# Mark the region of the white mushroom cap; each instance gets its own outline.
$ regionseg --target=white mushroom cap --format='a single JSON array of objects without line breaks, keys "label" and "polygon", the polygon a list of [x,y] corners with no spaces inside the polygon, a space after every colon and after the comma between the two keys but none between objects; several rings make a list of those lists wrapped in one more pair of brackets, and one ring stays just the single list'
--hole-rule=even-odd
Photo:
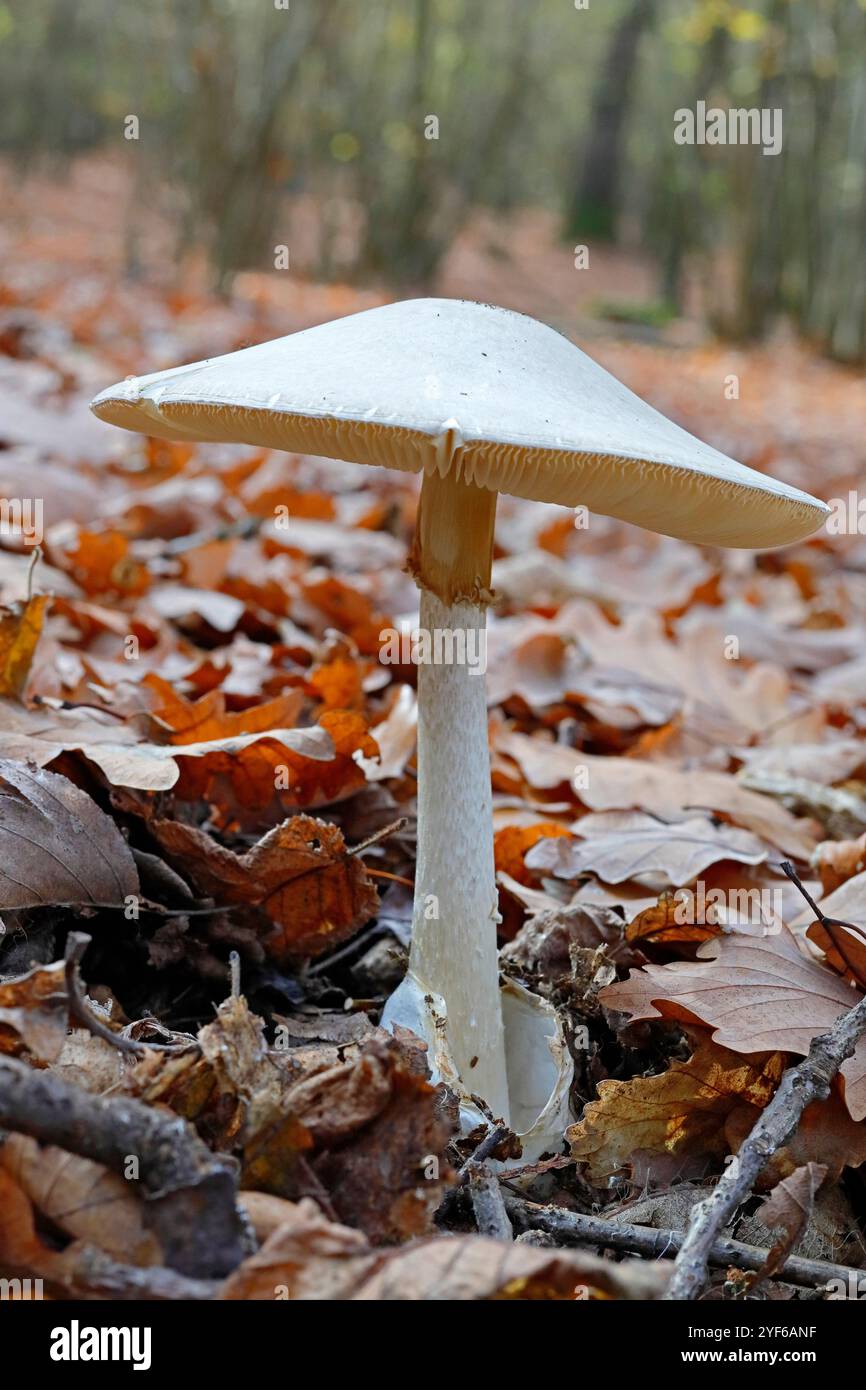
[{"label": "white mushroom cap", "polygon": [[494,491],[591,510],[693,542],[761,548],[791,543],[817,530],[828,513],[826,505],[807,494],[739,464],[668,421],[557,332],[525,315],[469,301],[420,299],[386,305],[217,358],[121,382],[98,395],[91,406],[101,420],[166,439],[234,442],[327,456],[408,471],[445,473]]}]

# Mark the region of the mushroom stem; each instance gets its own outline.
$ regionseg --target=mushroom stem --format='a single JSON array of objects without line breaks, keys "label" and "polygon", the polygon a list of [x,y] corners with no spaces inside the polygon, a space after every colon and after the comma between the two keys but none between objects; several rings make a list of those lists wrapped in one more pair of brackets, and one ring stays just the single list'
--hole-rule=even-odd
[{"label": "mushroom stem", "polygon": [[418,733],[418,850],[410,968],[423,989],[440,994],[446,1005],[449,1049],[466,1090],[483,1098],[495,1116],[508,1121],[509,1111],[496,936],[498,903],[493,854],[492,805],[485,688],[486,624],[496,494],[447,478],[427,476],[422,489],[413,565],[421,589],[420,622],[430,659],[419,664]]}]

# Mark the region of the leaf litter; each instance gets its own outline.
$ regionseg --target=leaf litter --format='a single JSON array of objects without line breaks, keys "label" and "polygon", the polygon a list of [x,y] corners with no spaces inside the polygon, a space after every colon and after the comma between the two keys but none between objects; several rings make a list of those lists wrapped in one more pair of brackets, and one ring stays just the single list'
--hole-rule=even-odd
[{"label": "leaf litter", "polygon": [[[416,670],[379,661],[382,630],[413,620],[417,594],[403,567],[415,515],[415,481],[302,457],[110,437],[79,409],[109,350],[75,327],[79,371],[63,409],[44,402],[36,363],[3,356],[2,390],[10,405],[6,491],[26,442],[52,504],[38,558],[13,539],[0,555],[0,1091],[28,1097],[6,1113],[0,1156],[0,1271],[44,1277],[55,1297],[267,1298],[542,1299],[660,1297],[667,1272],[633,1251],[607,1260],[598,1241],[553,1248],[478,1233],[464,1165],[473,1153],[509,1172],[502,1189],[562,1210],[683,1230],[692,1199],[719,1180],[786,1071],[866,988],[866,779],[866,685],[862,673],[864,537],[821,537],[777,555],[720,554],[605,522],[583,535],[566,512],[501,498],[488,688],[504,972],[557,1007],[575,1062],[571,1122],[558,1150],[525,1171],[501,1135],[460,1135],[452,1096],[430,1083],[423,1044],[379,1029],[380,1009],[404,962],[414,861]],[[821,1258],[861,1266],[866,1065],[862,1043],[763,1174],[762,1193],[729,1233],[749,1239],[762,1220],[768,1262],[752,1296],[794,1296],[782,1266],[822,1228]],[[161,1204],[118,1171],[111,1137],[127,1102],[143,1127],[176,1116],[192,1149],[168,1184],[181,1237],[198,1221],[213,1253],[182,1258]],[[834,392],[841,445],[825,468],[822,438],[777,441],[769,412],[742,424],[752,453],[767,449],[801,486],[840,496],[861,440],[854,386],[824,365],[820,389]],[[723,446],[728,425],[715,398],[677,400],[683,362],[620,340],[603,344],[605,362],[643,394]],[[214,352],[286,331],[285,308],[261,301],[219,318]],[[9,284],[6,299],[72,333],[69,308],[48,270],[39,292]],[[67,938],[83,924],[90,939],[82,964],[86,1007],[109,1039],[72,1014]],[[37,1104],[77,1106],[102,1146],[56,1124],[47,1140],[31,1114]],[[164,327],[166,361],[189,356],[156,290],[135,289]],[[737,893],[761,899],[759,916],[693,907],[715,888],[724,904]],[[126,311],[124,352],[144,362],[152,350]],[[822,914],[804,906],[780,867],[789,858]],[[807,395],[813,367],[800,356],[788,363]],[[274,525],[274,507],[289,502],[289,529]]]}]

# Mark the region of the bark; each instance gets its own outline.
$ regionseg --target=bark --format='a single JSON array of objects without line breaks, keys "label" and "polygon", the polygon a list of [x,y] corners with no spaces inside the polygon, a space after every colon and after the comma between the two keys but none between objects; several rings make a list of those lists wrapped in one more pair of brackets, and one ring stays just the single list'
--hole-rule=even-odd
[{"label": "bark", "polygon": [[246,1255],[244,1222],[236,1204],[237,1166],[231,1158],[213,1154],[188,1125],[177,1116],[130,1099],[98,1097],[62,1081],[47,1071],[37,1071],[14,1059],[0,1057],[0,1127],[10,1129],[100,1163],[114,1172],[127,1177],[130,1159],[138,1160],[148,1222],[160,1241],[166,1265],[193,1279],[214,1279],[229,1273]]}]

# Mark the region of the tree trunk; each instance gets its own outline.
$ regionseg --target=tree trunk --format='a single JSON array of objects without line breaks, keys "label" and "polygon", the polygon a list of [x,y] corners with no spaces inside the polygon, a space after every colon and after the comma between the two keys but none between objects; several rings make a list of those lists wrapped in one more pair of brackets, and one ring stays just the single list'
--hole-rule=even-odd
[{"label": "tree trunk", "polygon": [[653,18],[655,0],[633,0],[615,31],[594,94],[588,135],[583,148],[582,166],[567,217],[566,227],[568,236],[586,235],[609,240],[614,239],[618,217],[626,122],[631,100],[641,38]]}]

